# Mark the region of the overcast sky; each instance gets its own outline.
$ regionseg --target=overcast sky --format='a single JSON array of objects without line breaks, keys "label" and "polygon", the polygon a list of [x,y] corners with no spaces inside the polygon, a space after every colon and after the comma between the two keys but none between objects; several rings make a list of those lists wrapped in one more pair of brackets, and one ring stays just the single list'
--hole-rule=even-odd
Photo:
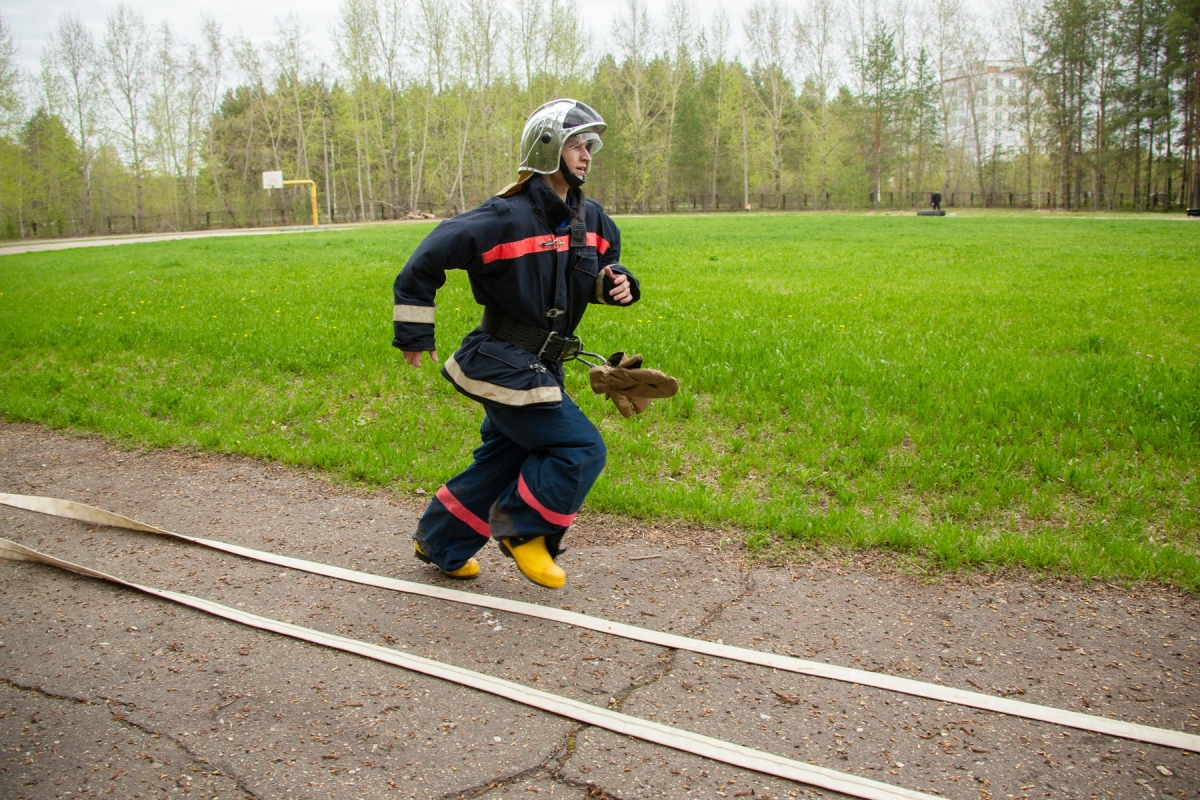
[{"label": "overcast sky", "polygon": [[[199,41],[203,14],[216,19],[226,37],[243,36],[259,44],[267,42],[278,30],[278,22],[292,13],[298,18],[314,51],[314,65],[323,60],[333,66],[334,58],[332,31],[339,15],[340,0],[208,0],[192,3],[165,3],[160,0],[126,0],[126,4],[142,15],[151,30],[155,30],[164,22],[168,23],[177,41]],[[0,0],[0,17],[9,28],[18,48],[18,61],[30,74],[37,74],[42,46],[65,14],[76,14],[100,41],[104,35],[105,18],[117,8],[118,0]],[[583,0],[579,4],[580,12],[594,34],[593,54],[612,52],[611,35],[614,20],[623,13],[629,0]],[[723,8],[730,24],[732,56],[741,46],[741,20],[751,0],[690,0],[696,11],[696,28],[708,27],[717,8]],[[994,3],[990,0],[966,0],[966,6],[975,10],[978,22],[985,24]],[[652,16],[663,17],[667,4],[666,0],[645,0]],[[786,8],[799,10],[807,5],[807,0],[780,0]],[[888,8],[904,0],[878,0],[880,6]],[[416,0],[407,0],[407,6],[415,6]],[[910,8],[917,4],[909,0]]]},{"label": "overcast sky", "polygon": [[[165,3],[160,0],[126,0],[127,4],[143,16],[152,30],[167,21],[177,40],[199,41],[203,13],[215,19],[226,36],[243,35],[256,42],[266,42],[278,28],[277,21],[295,13],[307,31],[307,39],[317,52],[317,60],[333,61],[332,30],[339,15],[340,0],[209,0],[193,3]],[[37,72],[43,43],[65,13],[77,15],[99,40],[103,35],[105,17],[117,7],[116,0],[0,0],[0,16],[9,28],[19,49],[18,58],[26,70]],[[626,0],[585,0],[578,5],[586,23],[590,23],[597,37],[595,52],[606,51],[614,18],[626,5]],[[735,31],[739,28],[737,17],[745,4],[739,0],[691,0],[698,11],[699,25],[707,25],[717,5],[723,5]],[[649,0],[652,15],[667,3]],[[785,5],[800,7],[800,0],[786,0]]]}]

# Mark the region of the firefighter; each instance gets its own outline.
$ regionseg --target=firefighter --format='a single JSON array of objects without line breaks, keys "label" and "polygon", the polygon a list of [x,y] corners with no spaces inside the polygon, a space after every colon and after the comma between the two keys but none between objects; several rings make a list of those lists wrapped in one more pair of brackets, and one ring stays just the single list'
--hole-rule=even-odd
[{"label": "firefighter", "polygon": [[620,261],[620,232],[598,203],[585,199],[581,189],[607,126],[595,109],[573,99],[558,99],[540,106],[528,118],[522,133],[518,180],[474,210],[443,222],[420,244],[394,282],[394,341],[409,365],[420,368],[423,354],[436,363],[434,298],[450,269],[466,269],[474,298],[483,307],[482,320],[441,367],[441,373],[461,393],[484,405],[481,441],[471,466],[439,488],[414,531],[415,555],[452,578],[473,579],[481,570],[474,555],[491,538],[530,581],[550,589],[563,586],[567,575],[555,559],[561,551],[561,540],[605,464],[606,448],[597,429],[564,391],[563,363],[581,351],[575,331],[589,303],[628,306],[640,298],[639,283]]}]

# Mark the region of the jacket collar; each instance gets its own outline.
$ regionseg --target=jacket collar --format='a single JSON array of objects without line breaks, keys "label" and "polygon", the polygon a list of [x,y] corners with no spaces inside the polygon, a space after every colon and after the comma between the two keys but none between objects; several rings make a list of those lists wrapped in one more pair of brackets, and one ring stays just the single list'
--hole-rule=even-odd
[{"label": "jacket collar", "polygon": [[571,214],[572,209],[581,208],[584,201],[581,189],[569,189],[568,198],[571,202],[570,208],[566,205],[540,175],[535,175],[528,181],[526,189],[532,204],[539,209],[553,230],[558,228]]}]

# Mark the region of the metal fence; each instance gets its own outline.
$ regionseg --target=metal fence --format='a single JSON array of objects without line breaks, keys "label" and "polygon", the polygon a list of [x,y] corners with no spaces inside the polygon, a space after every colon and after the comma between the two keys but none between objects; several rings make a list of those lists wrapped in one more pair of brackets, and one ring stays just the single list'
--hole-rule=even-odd
[{"label": "metal fence", "polygon": [[[251,228],[311,226],[311,209],[297,206],[236,212],[226,211],[203,211],[187,215],[159,214],[141,216],[126,214],[101,216],[89,227],[84,219],[27,219],[18,224],[13,220],[0,220],[0,239],[38,239]],[[931,204],[932,192],[894,192],[868,193],[865,197],[826,193],[757,193],[750,196],[748,205],[743,195],[702,195],[638,201],[606,193],[602,188],[597,197],[610,213],[624,214],[691,213],[717,213],[747,211],[782,211],[909,210],[927,208]],[[1053,191],[1032,193],[996,192],[954,192],[943,194],[942,208],[1015,209],[1059,209],[1059,195]],[[322,210],[320,224],[342,224],[368,221],[435,218],[432,210],[413,211],[375,202],[366,208],[355,207],[335,212],[331,221]],[[1095,195],[1085,192],[1079,204],[1082,211],[1138,211],[1133,195],[1126,193]],[[1153,211],[1184,211],[1187,207],[1183,197],[1173,198],[1161,192],[1141,198],[1143,209]]]},{"label": "metal fence", "polygon": [[[77,218],[25,219],[19,223],[13,220],[0,220],[0,239],[47,239],[72,237],[168,233],[194,231],[278,227],[312,226],[311,210],[307,207],[294,209],[286,207],[243,212],[205,211],[189,214],[150,214],[139,217],[133,214],[106,215],[99,217],[89,226],[86,220]],[[367,221],[432,218],[432,211],[414,212],[375,202],[368,210],[357,208],[336,211],[332,223],[341,224]],[[330,224],[329,216],[322,210],[320,214],[320,224]]]},{"label": "metal fence", "polygon": [[[1003,192],[954,192],[943,195],[942,207],[979,208],[1057,209],[1061,207],[1059,193],[1053,190],[1031,193]],[[1165,193],[1156,192],[1139,198],[1130,193],[1100,193],[1084,192],[1078,200],[1081,211],[1135,211],[1140,209],[1162,211],[1185,210],[1186,204],[1182,196],[1174,199]],[[880,195],[880,207],[897,207],[899,202],[903,202],[903,194],[885,192]],[[916,208],[928,207],[931,203],[932,192],[918,192],[912,194],[910,204]],[[868,204],[874,206],[874,194],[869,194]],[[1076,199],[1072,197],[1069,201],[1073,208]]]},{"label": "metal fence", "polygon": [[[911,210],[927,208],[931,205],[933,192],[880,192],[877,200],[874,191],[861,196],[827,193],[821,194],[799,193],[757,193],[750,195],[747,202],[745,196],[711,195],[663,200],[634,201],[619,196],[606,198],[602,190],[598,199],[613,213],[653,213],[759,211],[837,211],[883,209],[892,210]],[[1003,192],[951,192],[942,194],[942,208],[1011,209],[1059,209],[1059,193],[1052,191],[1031,193]],[[1080,211],[1131,211],[1140,210],[1132,194],[1124,193],[1094,195],[1087,191],[1080,200]],[[1157,211],[1181,211],[1187,208],[1183,196],[1173,199],[1164,193],[1154,193],[1142,198],[1141,209]]]},{"label": "metal fence", "polygon": [[602,189],[596,197],[610,213],[630,214],[643,213],[692,213],[731,212],[751,210],[801,211],[810,210],[843,210],[861,206],[861,203],[848,203],[844,197],[827,193],[823,194],[789,193],[756,193],[750,196],[748,204],[744,195],[705,195],[663,199],[635,200],[612,195]]}]

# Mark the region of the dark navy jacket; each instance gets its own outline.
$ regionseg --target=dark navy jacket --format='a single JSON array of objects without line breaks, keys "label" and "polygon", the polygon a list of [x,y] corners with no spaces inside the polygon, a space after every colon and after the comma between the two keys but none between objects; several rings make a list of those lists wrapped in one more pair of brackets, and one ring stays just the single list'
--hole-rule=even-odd
[{"label": "dark navy jacket", "polygon": [[[394,283],[394,347],[410,351],[435,350],[435,294],[445,283],[447,269],[466,269],[474,297],[479,304],[510,316],[520,323],[569,336],[573,333],[589,303],[612,304],[608,292],[614,286],[601,272],[605,265],[629,277],[635,303],[641,294],[637,280],[619,263],[620,232],[598,203],[584,199],[580,190],[570,190],[571,208],[536,174],[515,195],[492,198],[474,210],[442,222],[421,242]],[[540,361],[533,352],[497,339],[478,327],[465,337],[459,349],[443,363],[442,374],[461,392],[485,404],[525,407],[553,407],[561,403],[563,379],[561,363]],[[585,228],[572,234],[572,208],[576,209],[575,226]]]}]

